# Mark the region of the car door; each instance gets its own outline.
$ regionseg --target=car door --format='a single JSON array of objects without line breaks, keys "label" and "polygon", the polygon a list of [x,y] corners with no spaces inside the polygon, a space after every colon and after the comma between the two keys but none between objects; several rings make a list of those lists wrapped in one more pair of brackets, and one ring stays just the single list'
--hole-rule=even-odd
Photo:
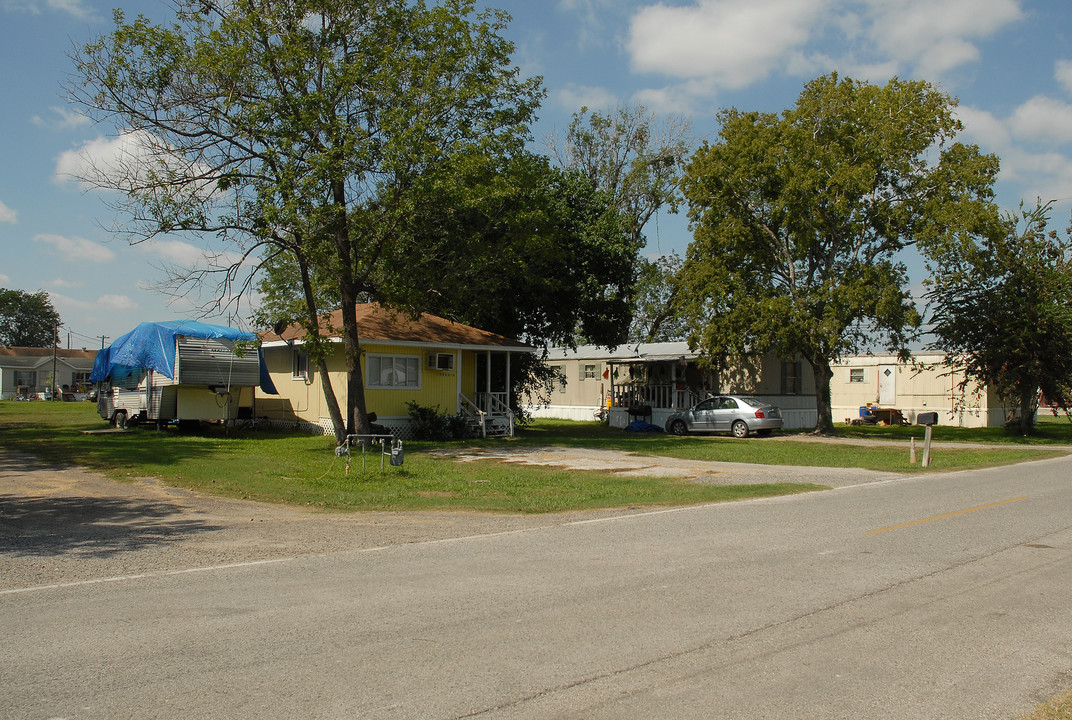
[{"label": "car door", "polygon": [[690,415],[691,426],[689,430],[698,431],[708,431],[713,430],[714,424],[714,415],[717,409],[719,398],[709,398],[695,405]]},{"label": "car door", "polygon": [[726,432],[730,431],[733,421],[738,417],[739,409],[737,401],[731,397],[720,397],[718,407],[712,413],[712,430],[722,432]]}]

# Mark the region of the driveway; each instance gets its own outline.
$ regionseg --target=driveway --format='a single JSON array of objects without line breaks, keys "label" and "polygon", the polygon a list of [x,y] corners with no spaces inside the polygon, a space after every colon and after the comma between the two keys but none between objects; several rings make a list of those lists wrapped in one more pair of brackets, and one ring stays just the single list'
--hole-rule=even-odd
[{"label": "driveway", "polygon": [[826,468],[703,461],[639,455],[615,450],[576,448],[554,446],[529,448],[505,447],[450,449],[435,451],[438,456],[451,457],[463,462],[485,460],[599,471],[624,476],[686,478],[700,483],[725,485],[792,482],[797,483],[811,483],[833,487],[839,487],[888,481],[905,477],[901,474],[852,468]]}]

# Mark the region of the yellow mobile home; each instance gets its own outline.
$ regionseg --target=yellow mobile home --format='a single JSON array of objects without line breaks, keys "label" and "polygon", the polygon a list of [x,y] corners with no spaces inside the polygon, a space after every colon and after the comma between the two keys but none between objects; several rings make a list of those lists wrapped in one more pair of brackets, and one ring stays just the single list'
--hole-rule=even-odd
[{"label": "yellow mobile home", "polygon": [[[411,424],[407,404],[411,402],[451,415],[467,414],[489,434],[512,434],[514,416],[510,409],[511,358],[517,354],[535,351],[531,346],[490,332],[425,313],[415,319],[371,303],[357,305],[358,333],[362,349],[361,368],[368,412],[376,412],[377,422],[401,437],[408,437]],[[280,397],[258,403],[258,414],[274,422],[289,422],[330,433],[332,426],[317,365],[310,360],[304,346],[305,330],[296,324],[277,332],[267,332],[261,336],[264,358]],[[341,335],[341,310],[322,318],[321,335],[329,339],[335,348],[327,360],[327,369],[340,406],[346,408],[346,367]]]}]

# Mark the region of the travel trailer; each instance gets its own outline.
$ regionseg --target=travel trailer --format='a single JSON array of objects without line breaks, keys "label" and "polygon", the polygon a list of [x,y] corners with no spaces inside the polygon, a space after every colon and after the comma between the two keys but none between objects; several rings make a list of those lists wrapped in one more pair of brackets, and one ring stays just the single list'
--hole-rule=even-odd
[{"label": "travel trailer", "polygon": [[256,387],[270,394],[276,394],[261,360],[256,334],[194,321],[144,322],[98,353],[90,381],[96,384],[99,415],[120,429],[130,424],[153,422],[159,427],[173,422],[224,421],[253,417]]}]

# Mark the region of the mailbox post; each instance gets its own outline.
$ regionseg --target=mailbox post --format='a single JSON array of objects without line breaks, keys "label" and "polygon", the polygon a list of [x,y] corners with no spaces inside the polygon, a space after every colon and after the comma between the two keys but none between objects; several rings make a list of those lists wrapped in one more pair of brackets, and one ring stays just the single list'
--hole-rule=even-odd
[{"label": "mailbox post", "polygon": [[917,424],[925,426],[924,451],[923,449],[922,467],[929,467],[930,463],[930,454],[932,435],[932,427],[938,423],[938,412],[927,412],[917,414]]}]

